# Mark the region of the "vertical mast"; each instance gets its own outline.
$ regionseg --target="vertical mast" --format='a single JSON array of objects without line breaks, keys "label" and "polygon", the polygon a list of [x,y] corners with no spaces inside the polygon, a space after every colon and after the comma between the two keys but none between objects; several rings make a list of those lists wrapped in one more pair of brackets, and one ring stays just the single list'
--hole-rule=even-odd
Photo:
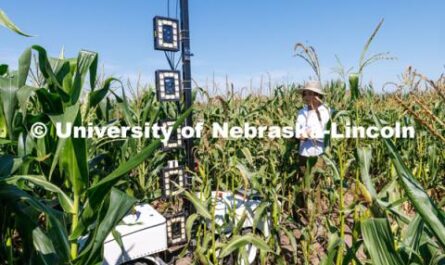
[{"label": "vertical mast", "polygon": [[[190,40],[189,23],[188,0],[180,0],[180,22],[181,26],[182,64],[182,72],[183,78],[182,78],[184,98],[185,102],[185,110],[189,109],[192,105],[191,68],[190,58],[192,55],[190,51]],[[189,170],[194,170],[194,159],[192,151],[193,145],[193,139],[185,139],[186,163]],[[192,113],[186,118],[185,126],[193,126]]]}]

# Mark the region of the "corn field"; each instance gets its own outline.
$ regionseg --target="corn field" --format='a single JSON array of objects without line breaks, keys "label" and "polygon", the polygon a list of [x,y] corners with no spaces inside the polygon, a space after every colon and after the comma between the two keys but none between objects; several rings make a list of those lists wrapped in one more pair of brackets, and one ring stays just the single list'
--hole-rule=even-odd
[{"label": "corn field", "polygon": [[[242,248],[250,242],[259,249],[257,264],[432,264],[445,264],[445,76],[431,79],[412,69],[407,69],[399,83],[390,84],[391,92],[376,93],[373,86],[359,82],[367,61],[365,57],[357,71],[346,78],[324,82],[327,104],[335,110],[331,119],[343,128],[348,124],[364,126],[382,126],[399,122],[404,126],[414,126],[416,133],[415,139],[325,139],[328,146],[322,157],[324,168],[308,168],[303,179],[296,180],[298,164],[298,139],[262,138],[232,140],[211,138],[210,127],[213,122],[229,122],[231,126],[254,125],[294,126],[297,110],[304,106],[299,92],[302,84],[294,83],[271,87],[268,95],[253,93],[245,97],[233,90],[213,97],[202,87],[195,88],[194,122],[204,121],[204,132],[201,138],[195,140],[196,169],[189,172],[193,175],[192,192],[182,191],[196,211],[188,217],[186,228],[189,243],[180,250],[179,257],[189,256],[193,264],[235,264],[246,255]],[[122,126],[153,124],[160,120],[173,119],[180,126],[192,110],[179,115],[175,104],[160,104],[156,99],[156,92],[150,85],[127,83],[99,72],[99,54],[81,50],[77,57],[49,56],[43,47],[35,45],[25,50],[18,60],[18,70],[3,63],[0,67],[0,264],[101,264],[104,239],[137,203],[149,203],[168,211],[182,202],[162,201],[159,174],[167,159],[177,159],[185,154],[168,154],[160,150],[160,139],[104,138],[59,138],[55,133],[55,124],[59,122],[77,125]],[[212,220],[215,203],[209,198],[212,191],[235,191],[241,188],[258,192],[262,202],[254,214],[256,223],[263,218],[270,219],[270,235],[266,236],[257,231],[241,230],[243,220],[235,222],[235,214],[229,215],[222,226]],[[30,135],[31,126],[38,122],[45,124],[50,132],[39,140]],[[236,224],[230,237],[218,236],[228,224]],[[301,56],[317,54],[310,48],[298,45],[305,52]],[[317,59],[312,57],[313,67],[317,70]]]}]

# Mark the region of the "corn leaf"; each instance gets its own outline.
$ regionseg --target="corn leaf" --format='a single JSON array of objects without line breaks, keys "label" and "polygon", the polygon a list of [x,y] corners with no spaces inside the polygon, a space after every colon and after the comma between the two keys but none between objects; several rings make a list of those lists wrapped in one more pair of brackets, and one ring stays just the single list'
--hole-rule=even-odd
[{"label": "corn leaf", "polygon": [[69,213],[73,213],[73,201],[57,186],[46,180],[43,176],[29,175],[17,175],[6,179],[7,183],[11,183],[9,184],[15,183],[19,180],[26,180],[35,184],[45,189],[45,190],[53,192],[57,194],[60,203],[65,212]]},{"label": "corn leaf", "polygon": [[[90,77],[96,73],[97,73],[97,69],[98,55],[97,53],[83,50],[79,53],[77,60],[77,66],[70,92],[69,92],[71,99],[71,104],[76,104],[80,97],[86,75],[90,69]],[[94,84],[95,80],[94,80],[92,88],[94,88]]]},{"label": "corn leaf", "polygon": [[22,122],[24,122],[26,118],[27,110],[27,105],[28,101],[32,94],[36,92],[39,88],[38,88],[25,85],[18,89],[16,96],[17,96],[18,104],[22,113]]},{"label": "corn leaf", "polygon": [[[30,195],[26,192],[20,189],[16,186],[5,183],[0,183],[0,200],[6,203],[19,214],[23,213],[20,209],[24,207],[29,205],[34,209],[38,211],[46,214],[48,222],[48,229],[47,233],[51,235],[50,237],[52,241],[56,243],[57,247],[56,249],[58,256],[64,258],[62,259],[67,260],[69,255],[69,244],[67,238],[68,238],[67,234],[66,229],[62,223],[62,215],[58,212],[56,210],[52,209],[41,202],[36,198]],[[29,215],[28,219],[32,219]]]},{"label": "corn leaf", "polygon": [[7,74],[8,70],[8,65],[4,64],[0,64],[0,76],[2,76],[6,74]]},{"label": "corn leaf", "polygon": [[57,257],[57,255],[56,250],[53,243],[49,237],[44,233],[40,227],[36,227],[32,232],[33,243],[34,247],[39,255],[40,258],[42,259],[43,263],[48,265],[53,264],[60,262]]},{"label": "corn leaf", "polygon": [[0,9],[0,25],[1,25],[14,32],[23,36],[28,37],[33,37],[33,36],[26,33],[25,33],[11,21],[4,11]]},{"label": "corn leaf", "polygon": [[220,258],[226,257],[227,256],[233,252],[243,247],[248,244],[252,244],[254,245],[259,249],[268,252],[273,252],[272,250],[264,240],[259,237],[252,234],[245,234],[247,235],[239,236],[237,235],[232,238],[222,249],[220,254]]},{"label": "corn leaf", "polygon": [[0,180],[4,178],[9,176],[11,174],[14,163],[13,157],[10,155],[5,155],[0,157]]},{"label": "corn leaf", "polygon": [[[408,259],[410,263],[415,257],[416,259],[418,255],[414,253],[419,253],[419,249],[421,240],[424,233],[424,223],[420,215],[416,215],[416,216],[411,222],[406,230],[406,233],[404,234],[402,250],[403,251],[405,252]],[[421,264],[424,263],[423,261]]]},{"label": "corn leaf", "polygon": [[0,93],[1,105],[3,108],[3,112],[8,130],[10,139],[13,139],[12,131],[12,123],[15,112],[15,109],[17,105],[17,99],[16,95],[18,88],[19,90],[18,83],[18,76],[14,75],[13,77],[0,77]]},{"label": "corn leaf", "polygon": [[109,78],[107,79],[106,79],[102,88],[98,90],[92,91],[89,95],[89,107],[93,108],[97,106],[106,96],[109,91],[111,83],[111,82],[115,81],[119,82],[121,81],[115,78]]},{"label": "corn leaf", "polygon": [[90,236],[78,259],[76,259],[75,264],[91,264],[98,261],[100,257],[100,251],[107,236],[111,233],[113,228],[118,224],[136,202],[136,199],[127,195],[127,194],[112,187],[109,199],[109,203],[104,203],[99,212],[105,212],[105,214],[99,216],[97,222],[99,224]]},{"label": "corn leaf", "polygon": [[[151,156],[160,147],[161,143],[161,139],[156,139],[148,146],[143,149],[136,155],[120,165],[120,166],[96,184],[89,188],[87,193],[89,198],[90,207],[94,208],[98,206],[102,200],[103,197],[108,193],[112,186],[113,186],[118,182],[120,177],[129,172]],[[173,126],[173,130],[177,129],[183,123],[185,119],[191,112],[193,108],[190,108],[181,115],[177,120]]]},{"label": "corn leaf", "polygon": [[[439,241],[442,247],[445,248],[445,219],[436,205],[408,169],[400,156],[397,152],[395,147],[391,140],[385,138],[384,141],[388,151],[389,151],[391,159],[394,164],[399,177],[398,179],[400,184],[405,191],[408,197],[414,206],[417,212],[422,218],[425,223],[432,231]],[[381,128],[381,123],[373,113],[374,122]]]},{"label": "corn leaf", "polygon": [[397,252],[393,243],[394,241],[387,219],[381,218],[372,218],[361,222],[361,230],[365,245],[370,255],[373,264],[397,265],[401,265],[405,264]]},{"label": "corn leaf", "polygon": [[197,213],[201,216],[209,220],[213,219],[212,218],[212,214],[211,216],[210,212],[205,205],[198,197],[182,188],[181,189],[184,195],[193,205]]},{"label": "corn leaf", "polygon": [[[58,162],[64,162],[58,160],[62,152],[66,156],[61,158],[65,163],[61,163],[62,167],[64,167],[67,171],[70,168],[65,168],[69,165],[75,162],[71,160],[74,154],[72,154],[73,150],[72,149],[72,145],[68,147],[64,147],[68,139],[71,141],[71,139],[67,138],[59,138],[56,150],[51,167],[49,175],[49,179],[51,179],[52,174]],[[79,111],[79,104],[75,104],[66,108],[63,114],[59,115],[49,115],[51,121],[52,121],[53,125],[60,124],[62,128],[62,133],[65,133],[65,129],[68,123],[73,125]],[[72,183],[75,184],[74,181],[76,181],[73,174],[75,173],[72,167],[70,172],[66,172]]]},{"label": "corn leaf", "polygon": [[383,212],[381,207],[381,203],[379,199],[370,175],[369,176],[369,172],[371,164],[372,154],[372,150],[367,147],[359,147],[356,151],[356,158],[358,162],[360,170],[360,176],[363,184],[359,183],[359,188],[362,188],[362,192],[364,196],[368,195],[372,201],[371,209],[375,217],[383,217]]}]

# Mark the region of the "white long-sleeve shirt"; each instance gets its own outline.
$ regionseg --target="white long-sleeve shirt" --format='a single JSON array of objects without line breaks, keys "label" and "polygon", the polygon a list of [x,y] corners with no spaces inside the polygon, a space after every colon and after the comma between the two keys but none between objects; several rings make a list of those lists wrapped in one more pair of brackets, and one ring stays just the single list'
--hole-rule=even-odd
[{"label": "white long-sleeve shirt", "polygon": [[299,132],[308,134],[309,138],[300,141],[299,154],[306,157],[315,156],[321,155],[324,151],[324,132],[327,124],[330,118],[330,112],[329,108],[322,104],[318,108],[320,120],[315,110],[309,110],[309,108],[306,104],[301,110],[299,110],[296,123],[296,127]]}]

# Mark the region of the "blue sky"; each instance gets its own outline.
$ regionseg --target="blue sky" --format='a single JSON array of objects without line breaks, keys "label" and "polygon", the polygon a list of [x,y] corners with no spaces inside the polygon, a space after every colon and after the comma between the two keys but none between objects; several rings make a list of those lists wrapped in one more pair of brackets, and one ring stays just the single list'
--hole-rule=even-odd
[{"label": "blue sky", "polygon": [[[293,56],[294,43],[303,42],[314,46],[319,55],[324,81],[334,77],[332,67],[336,66],[335,54],[346,67],[356,67],[362,47],[381,18],[386,19],[369,52],[388,52],[397,57],[398,61],[382,61],[365,69],[365,79],[373,81],[377,88],[387,81],[395,81],[408,65],[412,65],[421,72],[435,79],[445,70],[445,20],[441,19],[445,1],[382,0],[374,1],[354,1],[278,0],[274,1],[208,0],[190,0],[191,45],[194,56],[192,62],[192,75],[200,86],[211,85],[214,74],[218,88],[225,90],[225,75],[238,89],[250,85],[250,79],[254,87],[258,87],[262,75],[266,84],[269,74],[274,83],[306,81],[312,73],[308,65]],[[143,81],[151,83],[154,78],[154,70],[168,68],[163,52],[153,51],[152,28],[152,18],[156,15],[167,15],[167,0],[147,0],[117,1],[93,0],[63,1],[42,0],[36,1],[26,0],[0,1],[0,6],[25,32],[39,36],[32,38],[24,38],[9,32],[5,29],[0,28],[0,63],[8,63],[15,67],[17,58],[24,49],[33,44],[42,45],[55,57],[64,46],[66,56],[76,56],[80,48],[100,52],[100,61],[108,75],[135,80],[140,74]],[[170,15],[174,16],[176,0],[170,0]]]}]

